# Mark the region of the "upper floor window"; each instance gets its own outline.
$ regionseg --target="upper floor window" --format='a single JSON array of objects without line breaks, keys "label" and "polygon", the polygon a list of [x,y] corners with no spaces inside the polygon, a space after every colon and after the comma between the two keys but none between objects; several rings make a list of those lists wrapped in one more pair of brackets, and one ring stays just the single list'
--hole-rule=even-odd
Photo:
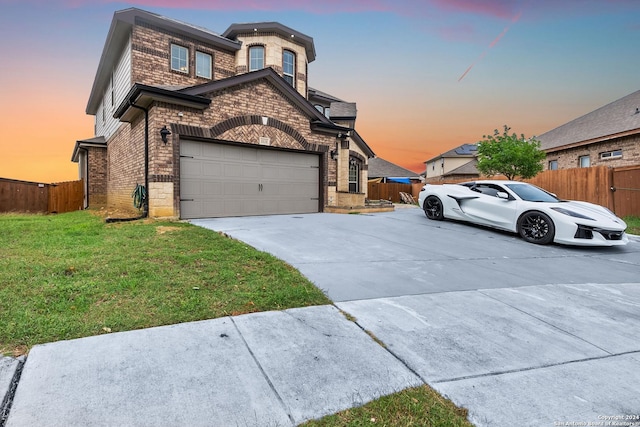
[{"label": "upper floor window", "polygon": [[295,87],[295,55],[292,51],[285,50],[283,53],[283,77],[290,85]]},{"label": "upper floor window", "polygon": [[249,72],[259,70],[264,68],[264,61],[265,55],[264,46],[253,46],[249,48]]},{"label": "upper floor window", "polygon": [[611,159],[616,158],[621,158],[622,156],[622,150],[612,150],[614,151],[609,151],[600,153],[600,159],[603,160]]},{"label": "upper floor window", "polygon": [[189,72],[188,67],[188,49],[182,46],[171,44],[171,70],[187,73]]},{"label": "upper floor window", "polygon": [[590,157],[587,155],[583,156],[579,156],[579,167],[590,167]]},{"label": "upper floor window", "polygon": [[202,77],[208,79],[212,79],[212,56],[208,54],[202,52],[196,51],[196,77]]},{"label": "upper floor window", "polygon": [[558,161],[556,160],[550,160],[548,163],[548,170],[557,170],[558,168]]}]

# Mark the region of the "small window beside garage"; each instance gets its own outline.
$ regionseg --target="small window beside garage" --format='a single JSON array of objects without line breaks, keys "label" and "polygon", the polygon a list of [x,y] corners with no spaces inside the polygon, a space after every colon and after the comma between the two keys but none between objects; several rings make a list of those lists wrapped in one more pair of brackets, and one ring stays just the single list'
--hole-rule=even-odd
[{"label": "small window beside garage", "polygon": [[622,150],[611,150],[613,151],[601,152],[599,156],[601,160],[606,160],[620,158],[622,157]]},{"label": "small window beside garage", "polygon": [[360,190],[360,172],[361,168],[360,163],[356,158],[350,158],[349,165],[349,193],[358,193]]}]

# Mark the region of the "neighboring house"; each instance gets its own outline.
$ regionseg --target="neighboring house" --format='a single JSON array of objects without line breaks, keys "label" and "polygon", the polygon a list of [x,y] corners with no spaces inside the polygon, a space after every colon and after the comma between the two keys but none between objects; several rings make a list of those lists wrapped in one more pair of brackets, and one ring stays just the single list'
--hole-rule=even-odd
[{"label": "neighboring house", "polygon": [[360,206],[365,205],[368,161],[375,154],[355,130],[356,105],[308,87],[308,64],[316,59],[313,38],[275,22],[233,24],[222,34],[142,10],[133,8],[115,12],[85,111],[95,117],[95,137],[76,142],[72,157],[86,186],[86,205],[132,210],[132,193],[139,185],[147,189],[148,201],[142,212],[154,217],[187,218],[316,212],[331,206]]},{"label": "neighboring house", "polygon": [[435,182],[447,179],[477,179],[480,175],[476,167],[477,163],[477,144],[465,144],[450,150],[425,162],[425,182]]},{"label": "neighboring house", "polygon": [[545,169],[549,170],[596,166],[603,166],[620,167],[640,164],[640,90],[633,93],[536,137],[541,143],[541,147],[547,154],[545,165]]},{"label": "neighboring house", "polygon": [[368,170],[369,182],[379,182],[386,183],[390,182],[403,183],[421,182],[421,178],[419,174],[390,162],[381,158],[376,157],[369,159],[369,168]]}]

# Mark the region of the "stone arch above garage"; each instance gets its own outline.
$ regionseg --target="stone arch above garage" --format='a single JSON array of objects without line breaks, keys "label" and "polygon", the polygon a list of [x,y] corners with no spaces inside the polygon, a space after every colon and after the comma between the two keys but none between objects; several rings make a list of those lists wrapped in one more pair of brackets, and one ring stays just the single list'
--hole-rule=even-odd
[{"label": "stone arch above garage", "polygon": [[286,123],[272,117],[256,115],[243,115],[230,118],[221,122],[210,128],[211,138],[218,138],[222,135],[234,129],[249,128],[260,126],[266,126],[280,131],[287,135],[300,146],[298,147],[288,147],[302,149],[307,151],[322,152],[327,152],[327,147],[323,145],[309,143],[303,135],[299,133],[296,129]]}]

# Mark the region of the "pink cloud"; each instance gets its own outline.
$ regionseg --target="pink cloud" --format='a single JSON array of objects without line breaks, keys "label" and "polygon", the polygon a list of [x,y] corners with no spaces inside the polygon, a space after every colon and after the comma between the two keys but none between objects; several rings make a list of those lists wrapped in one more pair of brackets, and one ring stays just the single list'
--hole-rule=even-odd
[{"label": "pink cloud", "polygon": [[[262,11],[299,10],[314,13],[327,13],[378,11],[383,12],[393,11],[395,3],[391,0],[353,0],[349,1],[333,0],[326,0],[322,2],[307,0],[275,0],[266,2],[251,0],[182,0],[178,3],[174,0],[129,0],[127,4],[134,7],[147,8],[162,8],[208,10],[233,11],[249,10]],[[77,7],[96,4],[96,0],[62,0],[67,7]],[[122,0],[98,0],[100,4],[122,3]]]},{"label": "pink cloud", "polygon": [[509,18],[513,15],[514,11],[521,2],[516,0],[489,0],[485,1],[471,0],[432,0],[432,3],[439,8],[446,11],[461,12],[486,15],[501,18]]}]

